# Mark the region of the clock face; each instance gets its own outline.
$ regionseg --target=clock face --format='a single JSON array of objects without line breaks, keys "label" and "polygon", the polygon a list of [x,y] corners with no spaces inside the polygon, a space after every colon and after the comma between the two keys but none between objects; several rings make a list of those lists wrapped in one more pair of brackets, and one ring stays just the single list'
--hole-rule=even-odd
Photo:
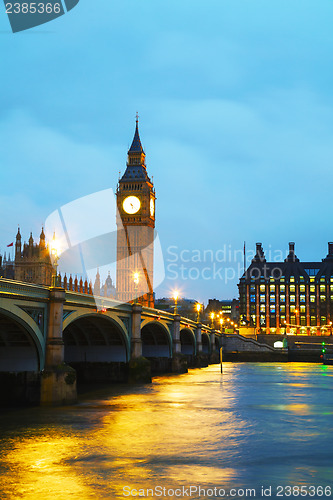
[{"label": "clock face", "polygon": [[155,210],[154,201],[152,197],[150,200],[150,214],[153,218]]},{"label": "clock face", "polygon": [[123,208],[125,212],[129,214],[133,214],[137,213],[140,209],[141,205],[140,199],[138,197],[134,196],[129,196],[124,199],[123,204]]}]

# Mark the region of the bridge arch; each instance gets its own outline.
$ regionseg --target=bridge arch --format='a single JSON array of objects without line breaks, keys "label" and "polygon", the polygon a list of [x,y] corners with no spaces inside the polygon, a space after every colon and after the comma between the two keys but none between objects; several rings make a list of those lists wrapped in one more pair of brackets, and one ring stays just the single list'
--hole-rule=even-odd
[{"label": "bridge arch", "polygon": [[190,328],[181,328],[180,331],[181,353],[185,355],[191,355],[191,356],[195,354],[196,346],[195,334],[194,333]]},{"label": "bridge arch", "polygon": [[210,338],[209,334],[205,332],[202,332],[201,336],[202,342],[202,352],[205,354],[209,354],[211,353],[211,349]]},{"label": "bridge arch", "polygon": [[130,349],[128,337],[126,329],[121,320],[108,313],[93,313],[90,311],[76,311],[67,316],[63,324],[63,338],[65,346],[65,363],[92,362],[127,362],[130,357]]},{"label": "bridge arch", "polygon": [[172,358],[172,340],[170,332],[167,326],[164,322],[158,321],[144,321],[141,326],[142,354],[143,356],[148,358],[155,357]]},{"label": "bridge arch", "polygon": [[38,372],[43,368],[44,362],[44,342],[41,331],[38,326],[30,316],[18,307],[14,306],[13,310],[11,311],[0,308],[0,372],[21,372],[25,371]]}]

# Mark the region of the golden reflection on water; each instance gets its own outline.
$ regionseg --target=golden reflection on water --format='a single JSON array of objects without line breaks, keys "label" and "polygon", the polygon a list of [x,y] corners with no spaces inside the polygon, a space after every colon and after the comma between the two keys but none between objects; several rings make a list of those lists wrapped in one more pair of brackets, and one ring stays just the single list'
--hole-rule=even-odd
[{"label": "golden reflection on water", "polygon": [[[192,370],[186,375],[156,378],[151,386],[136,386],[93,400],[84,400],[79,406],[55,410],[34,409],[30,414],[28,409],[25,414],[32,416],[25,429],[21,422],[17,436],[12,432],[5,447],[0,445],[0,453],[3,473],[0,477],[0,500],[15,500],[21,498],[29,500],[72,500],[124,498],[123,487],[127,485],[133,488],[151,488],[162,485],[172,488],[182,485],[196,484],[229,487],[241,486],[241,475],[247,467],[254,467],[253,477],[248,474],[246,486],[250,487],[260,471],[260,478],[267,463],[272,463],[272,470],[276,470],[277,460],[275,454],[283,453],[269,442],[275,438],[274,418],[281,420],[279,413],[287,420],[278,442],[281,447],[292,439],[296,447],[300,445],[300,427],[294,424],[293,417],[300,419],[303,440],[316,438],[317,429],[305,429],[301,421],[318,410],[316,406],[302,400],[311,379],[297,383],[300,366],[255,366],[226,364],[223,375],[219,375],[219,365],[199,370]],[[268,370],[273,373],[272,382],[279,390],[273,395],[280,400],[265,403],[272,394],[265,385],[260,389],[261,377],[265,377]],[[256,419],[263,418],[268,444],[259,454],[258,438],[264,439],[256,425]],[[287,476],[298,479],[301,472],[307,473],[308,467],[305,463],[299,470],[293,461],[287,469]],[[274,370],[289,378],[286,391],[282,390],[274,375]],[[256,378],[247,386],[254,373]],[[259,395],[255,405],[250,403]],[[36,424],[33,419],[37,415],[39,419]],[[266,410],[273,411],[267,417]],[[287,459],[282,455],[282,464]]]}]

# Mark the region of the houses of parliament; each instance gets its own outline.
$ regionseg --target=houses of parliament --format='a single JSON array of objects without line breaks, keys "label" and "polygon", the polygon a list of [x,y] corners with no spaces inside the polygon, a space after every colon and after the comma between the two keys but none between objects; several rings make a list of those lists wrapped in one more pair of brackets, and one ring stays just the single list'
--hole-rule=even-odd
[{"label": "houses of parliament", "polygon": [[[153,184],[147,173],[145,154],[140,140],[137,115],[134,137],[128,153],[126,169],[119,181],[116,192],[117,204],[116,220],[117,224],[117,287],[116,289],[109,274],[103,284],[97,268],[95,283],[87,283],[87,277],[62,276],[62,284],[66,289],[98,295],[113,297],[124,302],[132,302],[138,295],[140,304],[150,307],[154,307],[153,280],[154,236],[155,220],[155,192]],[[47,286],[51,286],[54,269],[52,264],[49,244],[46,240],[43,227],[36,243],[31,232],[28,242],[22,243],[21,231],[19,227],[16,236],[15,244],[11,244],[15,249],[15,254],[11,259],[10,254],[0,256],[0,277]],[[132,278],[137,275],[137,282]]]}]

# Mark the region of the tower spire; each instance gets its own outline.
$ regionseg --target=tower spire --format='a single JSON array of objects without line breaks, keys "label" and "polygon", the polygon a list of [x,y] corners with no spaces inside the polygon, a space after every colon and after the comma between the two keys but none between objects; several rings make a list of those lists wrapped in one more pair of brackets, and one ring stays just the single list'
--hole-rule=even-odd
[{"label": "tower spire", "polygon": [[132,153],[144,153],[139,134],[138,124],[139,120],[139,116],[137,112],[136,114],[136,127],[134,136],[131,147],[130,148],[128,152],[129,154]]}]

